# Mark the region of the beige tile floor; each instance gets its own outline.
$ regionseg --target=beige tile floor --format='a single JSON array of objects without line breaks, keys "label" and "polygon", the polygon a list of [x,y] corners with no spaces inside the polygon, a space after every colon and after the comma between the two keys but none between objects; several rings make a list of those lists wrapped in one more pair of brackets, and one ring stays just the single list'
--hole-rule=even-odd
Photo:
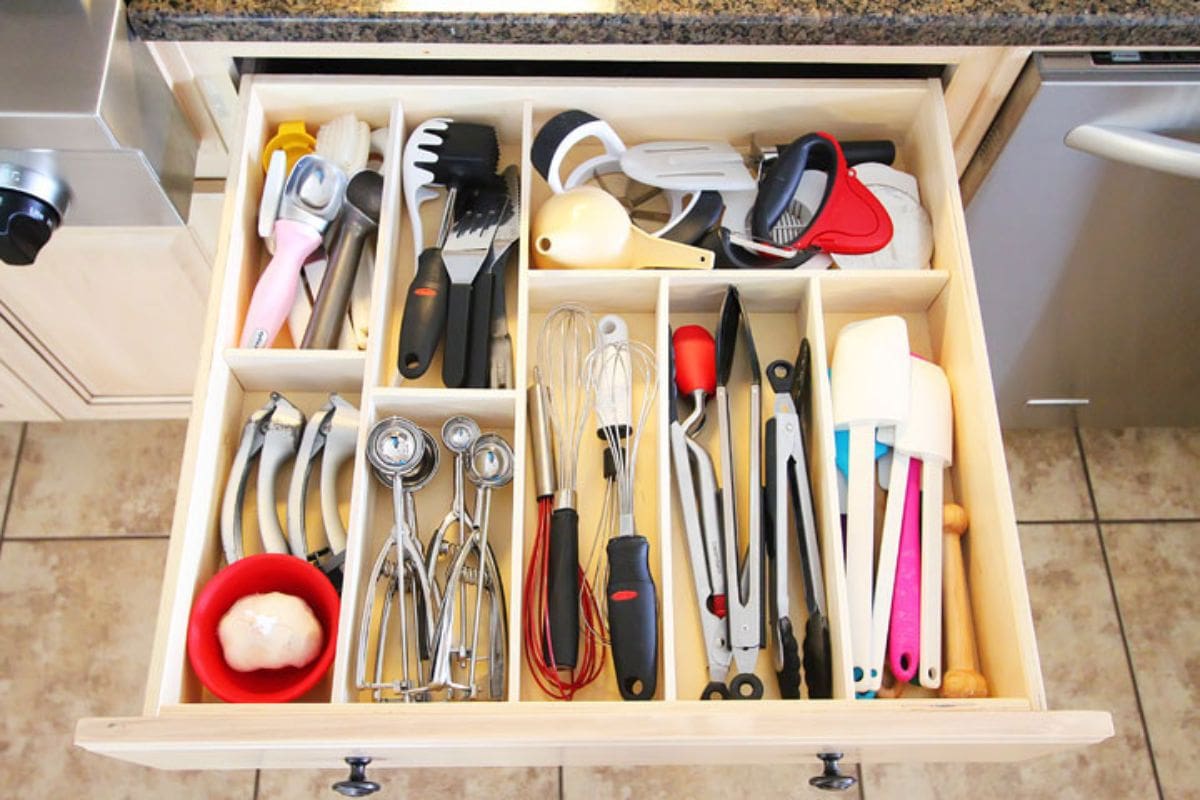
[{"label": "beige tile floor", "polygon": [[[1167,798],[1200,797],[1200,764],[1195,757],[1200,727],[1200,603],[1194,593],[1200,573],[1200,432],[1178,430],[1008,432],[1005,441],[1047,690],[1052,707],[1112,710],[1117,736],[1089,750],[1018,765],[863,766],[858,798]],[[134,714],[140,707],[184,432],[181,423],[123,423],[0,425],[0,640],[0,705],[4,716],[0,752],[0,796],[80,796],[92,798],[204,797],[243,800],[334,796],[327,788],[342,772],[156,772],[93,756],[70,746],[74,722],[80,716]],[[790,798],[814,796],[805,782],[815,769],[807,764],[772,767],[572,768],[377,773],[386,786],[380,797],[542,798]]]}]

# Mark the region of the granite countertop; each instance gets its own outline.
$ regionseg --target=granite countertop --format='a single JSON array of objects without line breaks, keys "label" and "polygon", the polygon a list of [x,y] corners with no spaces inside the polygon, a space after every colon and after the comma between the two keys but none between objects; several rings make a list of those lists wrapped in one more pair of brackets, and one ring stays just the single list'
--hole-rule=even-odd
[{"label": "granite countertop", "polygon": [[[555,13],[489,13],[398,10],[415,4],[400,0],[126,0],[133,30],[144,39],[177,40],[570,44],[711,44],[1018,45],[1200,46],[1200,3],[1190,0],[820,0],[566,0],[544,4],[565,8],[599,8],[595,11]],[[455,8],[472,4],[467,0],[419,3],[421,8]],[[514,7],[529,8],[529,0],[516,0]],[[493,0],[487,7],[503,6]]]}]

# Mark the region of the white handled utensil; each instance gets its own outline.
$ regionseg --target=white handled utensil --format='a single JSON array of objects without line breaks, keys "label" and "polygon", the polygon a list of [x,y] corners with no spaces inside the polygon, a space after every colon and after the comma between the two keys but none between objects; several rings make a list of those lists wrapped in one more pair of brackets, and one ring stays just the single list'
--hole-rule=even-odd
[{"label": "white handled utensil", "polygon": [[880,430],[879,439],[894,447],[873,606],[871,681],[873,690],[880,687],[890,618],[902,519],[910,460],[917,459],[921,463],[922,503],[921,541],[922,545],[920,684],[935,688],[940,684],[941,594],[941,528],[943,468],[950,463],[952,446],[952,415],[948,382],[942,370],[934,364],[913,355],[911,363],[910,413],[906,422],[893,429]]},{"label": "white handled utensil", "polygon": [[912,452],[922,460],[921,492],[922,498],[921,529],[921,618],[919,683],[926,688],[938,688],[941,684],[942,624],[942,589],[943,505],[944,471],[952,462],[952,438],[953,416],[950,386],[944,371],[934,363],[913,359],[912,370],[914,412],[911,432],[904,429],[897,433],[898,438],[903,436]]},{"label": "white handled utensil", "polygon": [[871,597],[874,537],[874,461],[876,429],[895,426],[905,421],[909,414],[911,364],[906,322],[899,316],[887,316],[852,323],[843,328],[835,346],[832,362],[832,396],[835,428],[849,429],[849,460],[847,497],[846,564],[853,672],[856,692],[868,692],[871,657],[872,604]]}]

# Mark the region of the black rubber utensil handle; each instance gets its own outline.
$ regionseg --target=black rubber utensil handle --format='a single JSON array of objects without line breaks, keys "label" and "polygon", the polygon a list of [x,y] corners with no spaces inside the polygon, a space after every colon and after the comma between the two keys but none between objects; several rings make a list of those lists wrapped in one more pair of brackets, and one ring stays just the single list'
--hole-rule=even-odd
[{"label": "black rubber utensil handle", "polygon": [[832,699],[832,675],[830,661],[830,637],[828,621],[820,611],[810,613],[806,625],[806,632],[803,647],[803,663],[809,699]]},{"label": "black rubber utensil handle", "polygon": [[571,668],[576,665],[578,645],[579,616],[578,513],[572,508],[562,508],[552,512],[548,558],[547,591],[547,609],[550,635],[545,656],[548,663],[553,663],[558,667]]},{"label": "black rubber utensil handle", "polygon": [[656,689],[658,654],[657,608],[656,589],[649,568],[649,543],[645,537],[633,535],[613,537],[608,544],[609,574],[607,592],[611,648],[619,690],[624,700],[648,700],[654,696]]},{"label": "black rubber utensil handle", "polygon": [[863,163],[874,162],[890,165],[894,163],[896,156],[896,147],[894,142],[890,140],[862,140],[858,141],[844,141],[840,142],[848,167]]},{"label": "black rubber utensil handle", "polygon": [[795,637],[791,621],[788,617],[779,621],[778,630],[779,642],[783,655],[783,664],[781,669],[776,671],[781,698],[786,699],[800,699],[800,681],[801,661],[799,651],[799,645]]},{"label": "black rubber utensil handle", "polygon": [[665,234],[661,238],[690,245],[694,245],[705,237],[711,230],[717,227],[724,209],[723,199],[718,191],[701,191],[688,213]]},{"label": "black rubber utensil handle", "polygon": [[564,139],[578,127],[599,120],[593,114],[577,109],[572,109],[560,113],[548,120],[539,130],[535,137],[530,150],[531,163],[543,179],[549,180],[550,167],[555,154]]},{"label": "black rubber utensil handle", "polygon": [[[809,167],[820,168],[828,163],[831,176],[836,162],[836,151],[829,141],[816,134],[809,134],[798,139],[781,152],[779,156],[770,166],[760,182],[751,217],[753,236],[763,240],[770,240],[770,231],[793,199],[803,173]],[[831,190],[834,178],[831,177],[826,186],[822,200],[822,207]]]},{"label": "black rubber utensil handle", "polygon": [[472,388],[487,388],[489,372],[489,352],[490,324],[494,274],[490,265],[480,271],[473,284],[469,331],[469,341],[467,353],[467,375],[465,386]]},{"label": "black rubber utensil handle", "polygon": [[[894,141],[888,140],[857,140],[855,141],[839,141],[843,154],[848,166],[871,162],[889,165],[894,163],[896,156],[896,146]],[[789,145],[777,145],[777,152],[782,153]]]},{"label": "black rubber utensil handle", "polygon": [[[773,416],[766,421],[764,445],[765,484],[763,489],[762,516],[764,529],[763,544],[765,553],[769,561],[774,562],[776,555],[775,527],[776,529],[775,511],[778,486],[778,476],[775,468],[777,419]],[[777,571],[772,567],[771,577],[772,582]],[[775,595],[772,584],[771,597],[773,603]],[[786,525],[787,520],[786,516],[780,524]],[[772,370],[768,366],[768,376]]]},{"label": "black rubber utensil handle", "polygon": [[467,373],[467,357],[470,332],[470,318],[472,294],[472,285],[468,283],[451,283],[446,325],[446,336],[442,372],[443,382],[447,388],[460,388],[466,385]]},{"label": "black rubber utensil handle", "polygon": [[419,378],[428,370],[445,326],[449,277],[442,260],[440,248],[427,248],[420,256],[416,274],[409,288],[402,318],[399,343],[398,368],[401,375],[409,379]]}]

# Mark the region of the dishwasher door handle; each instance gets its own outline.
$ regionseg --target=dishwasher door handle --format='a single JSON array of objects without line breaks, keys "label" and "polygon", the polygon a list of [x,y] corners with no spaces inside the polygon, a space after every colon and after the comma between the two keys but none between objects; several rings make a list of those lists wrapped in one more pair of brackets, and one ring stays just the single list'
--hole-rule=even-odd
[{"label": "dishwasher door handle", "polygon": [[1073,128],[1065,137],[1064,142],[1068,147],[1102,158],[1188,178],[1200,178],[1200,144],[1123,126],[1095,124],[1085,124]]}]

